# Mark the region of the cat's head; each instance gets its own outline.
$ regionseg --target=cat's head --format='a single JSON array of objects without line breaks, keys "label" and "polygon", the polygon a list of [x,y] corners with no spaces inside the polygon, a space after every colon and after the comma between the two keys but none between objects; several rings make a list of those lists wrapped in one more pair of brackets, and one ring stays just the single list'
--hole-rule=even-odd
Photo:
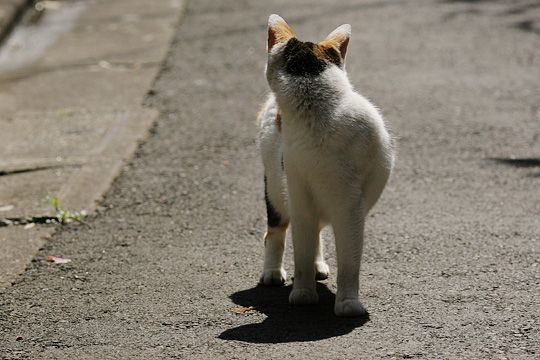
[{"label": "cat's head", "polygon": [[340,26],[332,32],[323,40],[317,43],[299,41],[296,37],[293,30],[280,16],[274,14],[269,17],[268,24],[268,60],[266,73],[271,89],[277,92],[284,83],[308,81],[322,77],[326,71],[337,71],[344,72],[345,57],[351,32],[351,25],[345,24]]}]

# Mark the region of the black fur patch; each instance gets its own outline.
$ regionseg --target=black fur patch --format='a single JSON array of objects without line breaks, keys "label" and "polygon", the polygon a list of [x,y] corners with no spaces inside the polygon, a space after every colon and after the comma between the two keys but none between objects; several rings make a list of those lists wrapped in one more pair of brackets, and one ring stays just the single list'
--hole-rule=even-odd
[{"label": "black fur patch", "polygon": [[268,198],[267,185],[267,179],[265,175],[264,179],[265,191],[265,199],[267,214],[267,223],[269,227],[278,227],[281,223],[281,216],[275,209],[271,203],[269,197]]},{"label": "black fur patch", "polygon": [[332,47],[324,47],[323,49],[322,47],[325,56],[329,61],[340,67],[342,66],[342,59],[340,54]]},{"label": "black fur patch", "polygon": [[317,57],[313,51],[315,44],[308,42],[302,42],[295,38],[291,38],[288,42],[284,50],[283,56],[284,56],[286,70],[289,74],[297,76],[312,76],[320,74],[325,69],[327,65],[326,61]]}]

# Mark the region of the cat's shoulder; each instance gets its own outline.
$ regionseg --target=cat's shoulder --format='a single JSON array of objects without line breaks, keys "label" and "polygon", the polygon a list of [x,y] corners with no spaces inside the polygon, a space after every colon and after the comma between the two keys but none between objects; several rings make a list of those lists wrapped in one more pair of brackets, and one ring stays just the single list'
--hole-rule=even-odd
[{"label": "cat's shoulder", "polygon": [[374,104],[367,98],[355,90],[350,90],[343,98],[340,104],[339,108],[339,112],[345,116],[350,117],[361,119],[372,119],[378,121],[382,121],[382,115],[378,107]]}]

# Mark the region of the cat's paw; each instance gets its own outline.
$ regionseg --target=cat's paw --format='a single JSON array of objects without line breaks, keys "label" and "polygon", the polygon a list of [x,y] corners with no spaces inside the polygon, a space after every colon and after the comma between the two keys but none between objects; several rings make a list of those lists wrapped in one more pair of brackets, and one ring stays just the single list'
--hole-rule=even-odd
[{"label": "cat's paw", "polygon": [[286,280],[286,271],[282,268],[278,268],[280,269],[265,269],[262,274],[260,280],[261,283],[267,286],[279,286],[284,284]]},{"label": "cat's paw", "polygon": [[315,289],[308,289],[306,288],[294,289],[294,287],[289,296],[289,303],[295,305],[305,305],[314,304],[318,303],[318,295]]},{"label": "cat's paw", "polygon": [[315,262],[316,270],[316,280],[325,280],[328,278],[330,270],[329,271],[329,266],[324,262],[317,262],[316,264]]},{"label": "cat's paw", "polygon": [[336,299],[334,310],[335,315],[341,317],[356,317],[363,316],[367,315],[367,311],[358,299],[348,299],[338,300]]}]

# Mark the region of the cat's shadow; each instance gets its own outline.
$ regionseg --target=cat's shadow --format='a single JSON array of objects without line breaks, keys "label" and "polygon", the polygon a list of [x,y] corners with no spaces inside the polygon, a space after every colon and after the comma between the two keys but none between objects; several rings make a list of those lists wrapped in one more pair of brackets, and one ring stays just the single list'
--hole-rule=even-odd
[{"label": "cat's shadow", "polygon": [[280,343],[319,340],[347,334],[369,321],[369,315],[358,318],[340,318],[335,316],[333,310],[335,296],[324,283],[317,283],[317,289],[319,296],[319,304],[301,307],[289,305],[288,296],[292,286],[276,287],[268,287],[259,285],[253,288],[234,293],[230,297],[235,304],[245,307],[253,306],[258,311],[264,314],[268,317],[261,322],[249,324],[229,329],[220,334],[219,338],[225,340],[235,340],[256,343]]}]

